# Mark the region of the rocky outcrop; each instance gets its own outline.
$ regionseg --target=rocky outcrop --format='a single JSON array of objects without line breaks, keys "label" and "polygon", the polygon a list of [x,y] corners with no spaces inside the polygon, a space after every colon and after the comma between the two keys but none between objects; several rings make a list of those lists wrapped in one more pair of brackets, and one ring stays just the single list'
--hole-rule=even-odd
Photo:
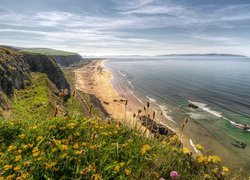
[{"label": "rocky outcrop", "polygon": [[24,62],[26,61],[20,56],[20,54],[10,50],[2,48],[0,48],[0,91],[3,91],[6,95],[10,97],[12,94],[13,96],[14,89],[20,89],[24,87],[28,82],[29,84],[29,77],[30,73],[28,64]]},{"label": "rocky outcrop", "polygon": [[83,59],[80,55],[77,54],[73,55],[69,55],[65,56],[61,55],[55,55],[51,57],[54,57],[58,64],[65,67],[72,65],[70,64],[79,63],[81,61],[83,61]]},{"label": "rocky outcrop", "polygon": [[33,53],[23,53],[23,58],[27,63],[29,66],[30,71],[35,72],[39,72],[47,74],[48,78],[55,84],[58,89],[68,89],[69,92],[70,90],[70,86],[65,77],[63,73],[57,64],[54,58],[45,55]]},{"label": "rocky outcrop", "polygon": [[[13,97],[14,89],[21,89],[30,83],[30,72],[39,72],[47,74],[48,78],[55,84],[58,89],[68,89],[68,92],[70,92],[70,86],[65,77],[63,73],[56,62],[54,58],[45,55],[33,53],[19,52],[12,49],[4,48],[0,48],[0,102],[0,106],[5,109],[7,109],[8,105],[6,100],[6,96],[7,98]],[[66,98],[70,96],[68,95]]]}]

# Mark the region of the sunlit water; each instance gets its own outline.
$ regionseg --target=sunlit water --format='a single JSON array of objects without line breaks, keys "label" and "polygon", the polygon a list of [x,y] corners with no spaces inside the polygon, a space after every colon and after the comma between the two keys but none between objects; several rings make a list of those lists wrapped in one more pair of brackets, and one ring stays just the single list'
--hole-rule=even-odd
[{"label": "sunlit water", "polygon": [[[150,101],[159,111],[163,111],[166,117],[169,119],[167,123],[174,127],[179,127],[185,117],[190,118],[190,121],[185,129],[185,133],[193,142],[202,144],[209,154],[215,154],[220,156],[223,160],[223,162],[233,169],[237,168],[236,172],[242,167],[245,174],[249,174],[250,170],[250,132],[245,132],[232,126],[230,122],[245,123],[250,125],[250,60],[246,58],[232,57],[166,57],[168,58],[137,59],[133,58],[127,59],[111,59],[107,62],[107,66],[112,70],[116,77],[120,79],[137,97],[143,101]],[[246,143],[247,147],[243,150],[232,145],[235,140]],[[187,107],[190,102],[199,106],[198,110]]]}]

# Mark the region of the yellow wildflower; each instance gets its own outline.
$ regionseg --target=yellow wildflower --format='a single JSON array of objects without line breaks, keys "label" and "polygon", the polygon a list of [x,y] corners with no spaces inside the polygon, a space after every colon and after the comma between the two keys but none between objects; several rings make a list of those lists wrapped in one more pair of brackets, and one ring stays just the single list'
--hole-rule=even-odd
[{"label": "yellow wildflower", "polygon": [[120,146],[123,148],[124,148],[128,146],[128,145],[129,144],[125,143]]},{"label": "yellow wildflower", "polygon": [[63,159],[67,157],[67,154],[65,153],[61,155],[60,158]]},{"label": "yellow wildflower", "polygon": [[20,155],[16,156],[15,157],[15,161],[20,161],[22,158],[22,156]]},{"label": "yellow wildflower", "polygon": [[25,135],[24,134],[20,134],[19,137],[20,139],[24,139],[25,137]]},{"label": "yellow wildflower", "polygon": [[153,173],[157,179],[158,178],[160,177],[159,173],[158,173],[154,171]]},{"label": "yellow wildflower", "polygon": [[4,153],[0,152],[0,157],[4,155]]},{"label": "yellow wildflower", "polygon": [[48,128],[51,129],[56,129],[56,125],[52,125]]},{"label": "yellow wildflower", "polygon": [[77,125],[74,123],[70,123],[66,126],[70,129],[72,129]]},{"label": "yellow wildflower", "polygon": [[39,141],[44,138],[41,136],[39,136],[35,139],[38,141]]},{"label": "yellow wildflower", "polygon": [[12,169],[13,166],[11,165],[5,165],[4,168],[5,171],[7,171],[11,169]]},{"label": "yellow wildflower", "polygon": [[82,154],[82,151],[77,150],[75,151],[74,152],[75,155],[79,155]]},{"label": "yellow wildflower", "polygon": [[16,149],[16,147],[11,145],[9,146],[7,151],[9,152]]},{"label": "yellow wildflower", "polygon": [[199,150],[202,151],[203,148],[202,145],[198,144],[197,143],[195,147]]},{"label": "yellow wildflower", "polygon": [[78,143],[75,143],[73,147],[74,149],[78,149],[79,147]]},{"label": "yellow wildflower", "polygon": [[11,180],[15,179],[15,174],[11,175],[10,175],[6,177],[6,180]]},{"label": "yellow wildflower", "polygon": [[30,162],[24,162],[23,166],[25,167],[29,167],[30,166]]},{"label": "yellow wildflower", "polygon": [[102,178],[100,174],[93,174],[91,178],[91,180],[101,180]]},{"label": "yellow wildflower", "polygon": [[115,166],[114,171],[118,172],[120,168],[119,166]]},{"label": "yellow wildflower", "polygon": [[21,166],[19,165],[15,167],[14,170],[16,171],[20,171],[21,170]]},{"label": "yellow wildflower", "polygon": [[187,147],[183,147],[182,152],[185,154],[189,154],[190,152],[188,148]]},{"label": "yellow wildflower", "polygon": [[151,150],[151,146],[148,144],[144,144],[146,145],[143,145],[141,149],[141,153],[142,155]]},{"label": "yellow wildflower", "polygon": [[66,145],[62,145],[61,148],[64,152],[65,151],[69,150],[68,146]]},{"label": "yellow wildflower", "polygon": [[210,180],[211,178],[212,177],[208,174],[204,174],[204,178],[202,179],[206,180]]},{"label": "yellow wildflower", "polygon": [[202,155],[201,155],[197,157],[197,162],[200,163],[206,163],[207,159],[207,157]]},{"label": "yellow wildflower", "polygon": [[129,169],[125,169],[126,176],[127,174],[128,176],[131,175],[131,170]]},{"label": "yellow wildflower", "polygon": [[84,168],[80,173],[80,174],[85,175],[89,172],[89,169],[88,168]]},{"label": "yellow wildflower", "polygon": [[120,163],[120,167],[122,167],[126,164],[123,162],[122,162]]},{"label": "yellow wildflower", "polygon": [[212,162],[216,164],[220,162],[221,162],[221,161],[220,157],[216,156],[209,156],[208,158],[208,162]]},{"label": "yellow wildflower", "polygon": [[226,166],[222,166],[222,174],[226,174],[230,171],[229,170]]},{"label": "yellow wildflower", "polygon": [[23,179],[27,179],[29,176],[29,174],[25,172],[21,173],[21,178]]},{"label": "yellow wildflower", "polygon": [[82,146],[87,146],[87,144],[88,143],[84,142],[83,141]]},{"label": "yellow wildflower", "polygon": [[170,140],[170,143],[178,143],[179,141],[179,137],[176,135],[172,136],[169,140]]},{"label": "yellow wildflower", "polygon": [[38,157],[40,154],[40,152],[38,148],[36,146],[32,151],[33,157]]}]

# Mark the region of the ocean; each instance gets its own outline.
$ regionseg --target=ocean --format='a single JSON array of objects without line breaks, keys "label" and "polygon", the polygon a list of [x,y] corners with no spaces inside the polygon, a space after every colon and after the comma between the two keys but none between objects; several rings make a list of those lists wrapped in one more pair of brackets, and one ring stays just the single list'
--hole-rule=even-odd
[{"label": "ocean", "polygon": [[[241,123],[250,125],[250,59],[242,57],[208,56],[168,56],[170,57],[150,58],[114,58],[106,61],[106,65],[113,72],[115,80],[120,82],[130,90],[138,100],[146,104],[148,100],[158,113],[163,112],[166,118],[163,123],[167,124],[174,129],[178,129],[185,118],[189,118],[190,120],[184,130],[184,135],[190,139],[190,143],[197,144],[202,144],[205,150],[206,154],[220,156],[223,163],[238,172],[242,170],[243,174],[250,175],[250,132],[244,131],[236,128],[231,124],[236,123]],[[238,148],[232,145],[235,141],[243,142],[247,145],[245,149]],[[191,103],[200,108],[196,109],[187,106]]]}]

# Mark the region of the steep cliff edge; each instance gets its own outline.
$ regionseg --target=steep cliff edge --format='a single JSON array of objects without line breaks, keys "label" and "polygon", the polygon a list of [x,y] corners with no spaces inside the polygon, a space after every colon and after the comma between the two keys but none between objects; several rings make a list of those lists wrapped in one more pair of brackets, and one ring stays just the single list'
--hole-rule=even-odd
[{"label": "steep cliff edge", "polygon": [[14,89],[21,89],[30,84],[30,72],[39,72],[44,73],[49,77],[50,81],[54,83],[58,89],[68,89],[70,93],[70,86],[65,78],[63,73],[56,62],[54,58],[44,55],[35,53],[19,52],[12,49],[4,48],[0,48],[0,106],[5,110],[10,107],[8,103],[8,98],[13,97]]},{"label": "steep cliff edge", "polygon": [[78,63],[82,61],[84,61],[82,57],[78,54],[77,53],[69,52],[58,50],[46,48],[22,48],[21,51],[26,52],[37,53],[41,54],[54,58],[59,65],[62,66],[66,67],[72,65],[70,64]]}]

